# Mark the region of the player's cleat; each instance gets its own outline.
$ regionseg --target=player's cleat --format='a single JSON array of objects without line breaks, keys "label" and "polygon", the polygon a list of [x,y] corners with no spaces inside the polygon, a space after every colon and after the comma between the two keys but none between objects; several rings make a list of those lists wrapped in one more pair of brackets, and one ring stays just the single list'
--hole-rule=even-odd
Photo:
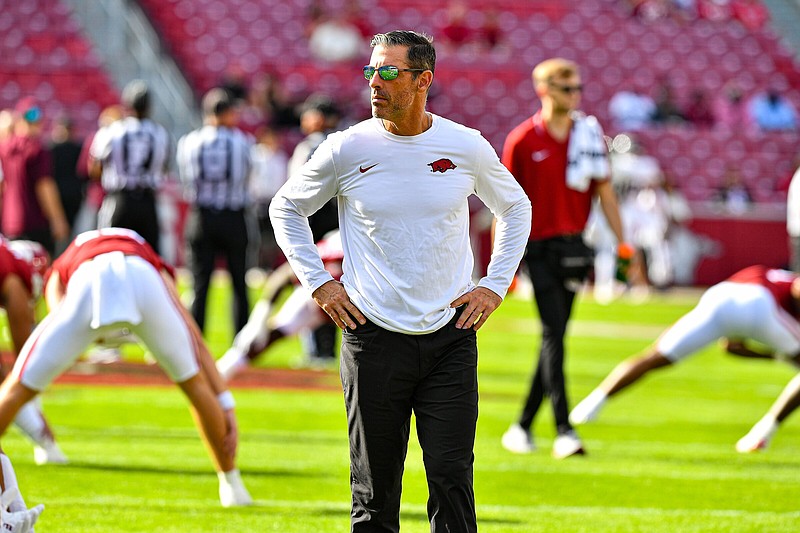
[{"label": "player's cleat", "polygon": [[40,445],[38,444],[34,446],[34,460],[37,465],[54,464],[68,464],[68,459],[55,441],[50,440]]},{"label": "player's cleat", "polygon": [[607,398],[606,394],[599,390],[595,390],[587,396],[587,397],[574,407],[569,416],[569,420],[572,425],[583,425],[596,419]]},{"label": "player's cleat", "polygon": [[736,450],[740,453],[750,453],[759,451],[765,449],[769,446],[771,440],[778,428],[778,422],[774,419],[765,417],[755,424],[749,432],[736,443]]},{"label": "player's cleat", "polygon": [[32,533],[34,525],[44,509],[44,505],[40,504],[30,509],[11,512],[7,509],[11,502],[19,498],[18,488],[14,488],[4,491],[0,497],[0,530],[4,533]]},{"label": "player's cleat", "polygon": [[520,425],[515,423],[503,434],[501,441],[502,446],[507,450],[513,453],[522,454],[530,453],[536,449],[530,434],[530,431],[523,429]]},{"label": "player's cleat", "polygon": [[553,445],[552,456],[557,459],[562,459],[576,455],[585,455],[585,450],[580,440],[574,431],[570,431],[567,433],[561,434],[556,437]]},{"label": "player's cleat", "polygon": [[233,471],[219,474],[219,494],[221,505],[226,508],[231,507],[248,506],[253,504],[253,500],[242,481],[238,469]]}]

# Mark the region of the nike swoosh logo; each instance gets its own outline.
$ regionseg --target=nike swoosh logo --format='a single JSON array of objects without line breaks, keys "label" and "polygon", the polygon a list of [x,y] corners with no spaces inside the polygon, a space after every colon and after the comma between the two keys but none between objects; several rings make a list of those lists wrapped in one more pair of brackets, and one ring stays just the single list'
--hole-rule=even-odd
[{"label": "nike swoosh logo", "polygon": [[368,171],[379,164],[376,163],[367,167],[360,166],[358,170],[362,173],[364,173]]},{"label": "nike swoosh logo", "polygon": [[531,157],[533,161],[537,162],[541,162],[549,156],[549,150],[544,149],[546,150],[541,150],[533,152]]}]

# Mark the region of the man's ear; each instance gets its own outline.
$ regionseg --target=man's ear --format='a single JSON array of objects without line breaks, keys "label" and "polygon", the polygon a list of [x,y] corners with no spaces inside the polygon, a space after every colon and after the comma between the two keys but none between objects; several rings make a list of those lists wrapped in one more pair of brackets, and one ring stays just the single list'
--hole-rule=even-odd
[{"label": "man's ear", "polygon": [[421,90],[428,91],[432,85],[433,77],[433,72],[426,70],[419,75],[417,79],[418,89]]}]

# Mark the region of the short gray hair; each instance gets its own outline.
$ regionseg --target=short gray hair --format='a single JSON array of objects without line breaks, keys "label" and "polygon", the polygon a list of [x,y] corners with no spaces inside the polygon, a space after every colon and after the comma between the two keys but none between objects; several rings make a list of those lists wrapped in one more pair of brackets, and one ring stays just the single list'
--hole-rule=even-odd
[{"label": "short gray hair", "polygon": [[[434,71],[436,60],[436,53],[433,43],[433,38],[423,33],[406,30],[395,30],[390,32],[377,34],[372,38],[370,45],[373,48],[380,45],[385,47],[398,46],[404,46],[408,47],[407,57],[409,68],[420,69]],[[415,79],[419,73],[413,71],[412,75]]]}]

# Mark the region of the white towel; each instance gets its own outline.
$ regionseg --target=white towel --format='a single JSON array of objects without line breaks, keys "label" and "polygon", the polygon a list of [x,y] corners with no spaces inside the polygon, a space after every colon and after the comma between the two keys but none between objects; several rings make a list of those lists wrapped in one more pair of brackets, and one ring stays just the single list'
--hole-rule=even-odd
[{"label": "white towel", "polygon": [[588,116],[575,111],[572,115],[573,122],[568,149],[568,162],[566,174],[566,183],[569,188],[579,191],[584,192],[588,189],[592,179],[605,179],[609,174],[609,164],[607,156],[607,149],[602,128],[594,116]]},{"label": "white towel", "polygon": [[95,276],[92,280],[92,302],[93,300],[91,327],[95,329],[116,323],[139,324],[142,320],[136,301],[135,288],[128,278],[126,256],[121,252],[116,251],[97,256],[93,259]]}]

